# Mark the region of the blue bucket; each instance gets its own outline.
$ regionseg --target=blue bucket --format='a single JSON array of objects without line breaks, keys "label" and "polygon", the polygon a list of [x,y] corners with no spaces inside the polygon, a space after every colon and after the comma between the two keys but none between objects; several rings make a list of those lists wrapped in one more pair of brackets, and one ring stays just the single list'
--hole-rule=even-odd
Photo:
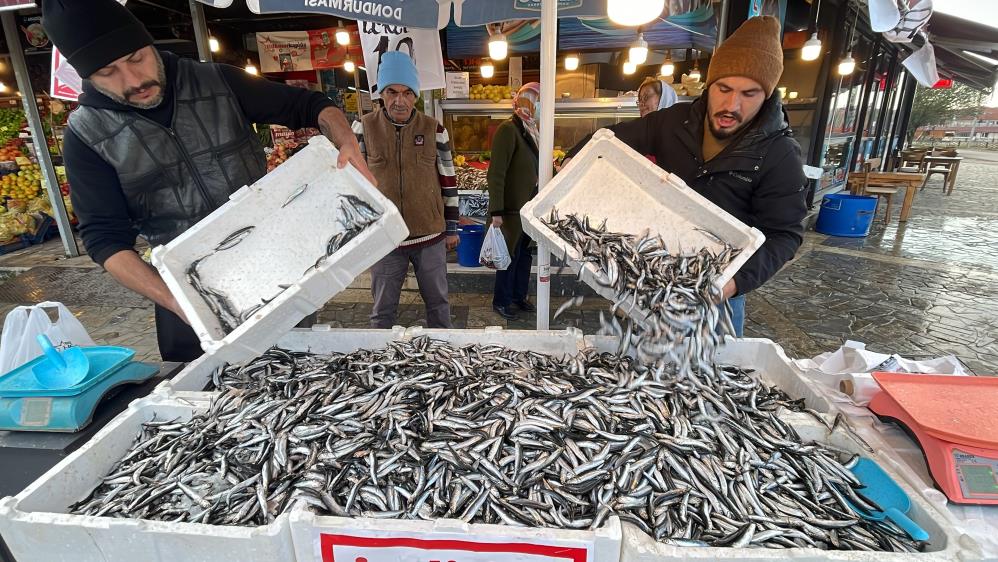
[{"label": "blue bucket", "polygon": [[822,202],[815,228],[818,232],[834,236],[847,237],[865,237],[869,233],[877,204],[877,197],[846,194],[832,194],[824,196]]},{"label": "blue bucket", "polygon": [[479,258],[485,235],[486,227],[483,225],[472,224],[474,225],[463,225],[459,227],[459,233],[460,243],[457,249],[458,259],[459,265],[466,267],[480,267]]}]

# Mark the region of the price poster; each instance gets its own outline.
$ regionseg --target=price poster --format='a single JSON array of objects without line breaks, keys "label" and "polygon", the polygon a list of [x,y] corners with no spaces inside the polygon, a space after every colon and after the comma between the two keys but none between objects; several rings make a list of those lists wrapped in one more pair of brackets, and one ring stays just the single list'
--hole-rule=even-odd
[{"label": "price poster", "polygon": [[542,544],[534,542],[520,542],[513,539],[502,542],[489,542],[443,538],[430,539],[399,536],[381,536],[377,537],[324,533],[319,533],[318,542],[321,555],[317,562],[593,562],[592,547],[581,542],[574,544]]}]

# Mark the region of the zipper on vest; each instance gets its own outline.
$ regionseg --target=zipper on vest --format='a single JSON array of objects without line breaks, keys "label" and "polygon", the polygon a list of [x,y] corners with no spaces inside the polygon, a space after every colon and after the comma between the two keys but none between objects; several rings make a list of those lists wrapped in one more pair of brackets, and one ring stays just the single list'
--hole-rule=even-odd
[{"label": "zipper on vest", "polygon": [[168,127],[164,127],[158,123],[142,115],[137,116],[165,130],[170,138],[174,141],[181,154],[188,166],[199,192],[212,209],[216,209],[218,206],[210,195],[192,159],[189,154],[180,142],[174,130]]},{"label": "zipper on vest", "polygon": [[403,182],[403,172],[402,165],[403,161],[402,154],[402,141],[401,128],[395,126],[397,155],[399,175],[399,209],[400,213],[404,214]]}]

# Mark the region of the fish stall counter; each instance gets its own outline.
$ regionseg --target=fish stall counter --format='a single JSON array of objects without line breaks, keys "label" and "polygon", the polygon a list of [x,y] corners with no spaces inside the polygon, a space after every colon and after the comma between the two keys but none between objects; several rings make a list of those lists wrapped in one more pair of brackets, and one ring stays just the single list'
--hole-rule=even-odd
[{"label": "fish stall counter", "polygon": [[[117,386],[101,399],[85,427],[75,432],[27,431],[0,431],[0,486],[0,497],[17,495],[28,485],[90,440],[113,419],[126,409],[131,402],[150,395],[157,386],[167,381],[183,370],[186,364],[170,362],[157,364],[145,364],[155,369],[156,373],[142,383]],[[0,538],[0,561],[7,562],[16,561]]]}]

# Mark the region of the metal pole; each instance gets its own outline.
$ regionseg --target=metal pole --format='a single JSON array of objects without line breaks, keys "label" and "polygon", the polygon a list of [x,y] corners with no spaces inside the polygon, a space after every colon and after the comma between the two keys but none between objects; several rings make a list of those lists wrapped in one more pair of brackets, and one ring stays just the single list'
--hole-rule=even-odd
[{"label": "metal pole", "polygon": [[359,76],[360,68],[355,68],[353,75],[355,91],[357,97],[358,113],[359,116],[363,116],[365,112],[363,106],[361,90]]},{"label": "metal pole", "polygon": [[13,12],[4,10],[0,15],[18,87],[21,94],[30,132],[35,145],[38,160],[66,254],[70,257],[76,257],[80,255],[59,186],[58,178],[53,165],[41,119],[36,104],[35,96],[25,62],[24,54]]},{"label": "metal pole", "polygon": [[[554,144],[554,131],[556,64],[557,18],[558,1],[554,0],[543,0],[542,4],[541,25],[541,66],[540,70],[541,102],[538,185],[542,191],[553,177],[552,157]],[[550,308],[550,254],[546,246],[538,241],[537,299],[537,310],[536,329],[541,330],[549,330]]]},{"label": "metal pole", "polygon": [[729,4],[729,0],[721,0],[719,11],[719,19],[717,33],[717,37],[715,47],[721,44],[726,39],[729,16],[730,5]]},{"label": "metal pole", "polygon": [[193,25],[193,29],[200,60],[203,62],[212,62],[212,56],[209,42],[209,38],[203,6],[198,0],[189,0],[190,9]]}]

